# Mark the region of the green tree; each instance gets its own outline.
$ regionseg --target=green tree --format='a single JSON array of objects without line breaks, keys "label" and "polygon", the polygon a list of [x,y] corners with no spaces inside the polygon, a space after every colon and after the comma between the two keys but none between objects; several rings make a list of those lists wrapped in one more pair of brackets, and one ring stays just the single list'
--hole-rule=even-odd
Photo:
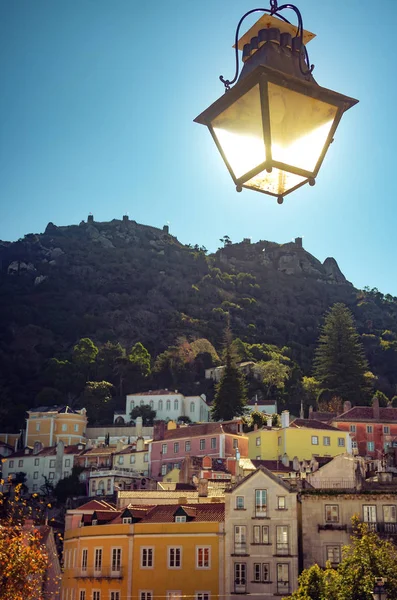
[{"label": "green tree", "polygon": [[71,475],[60,480],[56,485],[54,490],[54,494],[58,502],[64,503],[67,498],[75,496],[83,496],[86,492],[84,483],[80,482],[79,475],[84,470],[83,467],[73,466],[72,470]]},{"label": "green tree", "polygon": [[144,426],[153,426],[153,422],[156,416],[156,411],[152,409],[150,405],[146,404],[147,405],[140,405],[133,408],[130,414],[131,420],[135,421],[136,418],[140,416],[142,417],[142,421]]},{"label": "green tree", "polygon": [[329,390],[331,396],[337,396],[345,400],[350,400],[353,404],[361,401],[368,396],[368,385],[365,376],[368,367],[363,348],[354,324],[353,317],[348,308],[343,303],[336,303],[326,315],[315,354],[314,365],[314,376],[319,382],[321,388]]},{"label": "green tree", "polygon": [[272,398],[278,392],[282,392],[284,389],[286,381],[289,379],[291,372],[290,368],[284,364],[277,358],[273,358],[268,361],[261,361],[256,364],[254,368],[254,372],[256,376],[263,384],[265,388],[265,398]]},{"label": "green tree", "polygon": [[216,391],[213,404],[211,411],[212,419],[216,421],[223,420],[230,420],[237,416],[243,415],[247,400],[246,393],[246,389],[244,377],[236,365],[236,361],[232,349],[232,338],[230,329],[228,326],[225,336],[225,367],[220,381],[216,387]]},{"label": "green tree", "polygon": [[104,381],[99,382],[93,381],[88,381],[80,398],[79,403],[82,408],[86,408],[88,420],[91,425],[106,425],[112,421],[114,407],[112,401],[114,389],[113,385],[111,383]]},{"label": "green tree", "polygon": [[316,402],[320,389],[318,381],[313,377],[304,376],[301,383],[302,387],[303,397],[303,402],[305,407],[312,405],[315,406]]},{"label": "green tree", "polygon": [[125,356],[125,350],[120,343],[114,343],[109,341],[99,348],[96,360],[97,364],[97,374],[99,380],[108,381],[112,383],[116,386],[119,386],[120,380],[119,363]]},{"label": "green tree", "polygon": [[85,381],[87,381],[92,373],[96,360],[98,352],[98,348],[90,338],[81,338],[78,343],[74,346],[72,356],[72,360],[79,370],[85,377]]},{"label": "green tree", "polygon": [[132,367],[139,377],[143,379],[147,378],[151,372],[151,357],[148,351],[140,341],[132,347],[131,352],[128,357]]}]

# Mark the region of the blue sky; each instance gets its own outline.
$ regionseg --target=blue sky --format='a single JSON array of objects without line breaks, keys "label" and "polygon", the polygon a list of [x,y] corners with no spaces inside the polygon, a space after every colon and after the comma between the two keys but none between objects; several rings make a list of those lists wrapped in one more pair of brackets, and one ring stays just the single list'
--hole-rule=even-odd
[{"label": "blue sky", "polygon": [[[59,226],[78,223],[91,212],[99,222],[121,217],[126,211],[135,221],[160,227],[169,222],[171,232],[184,243],[199,243],[214,252],[225,233],[235,242],[247,237],[285,242],[302,235],[305,248],[321,260],[333,255],[346,277],[358,287],[367,285],[397,296],[397,252],[395,187],[397,122],[395,40],[393,32],[397,22],[397,0],[383,0],[381,13],[375,13],[373,0],[297,0],[306,28],[318,34],[308,47],[317,83],[359,99],[360,103],[345,114],[313,189],[307,186],[287,197],[282,207],[272,198],[248,190],[238,194],[205,127],[193,123],[193,119],[224,92],[218,76],[234,77],[233,35],[241,14],[257,6],[250,0],[153,1],[146,3],[130,0],[0,0],[0,73],[2,92],[0,96],[0,240],[15,240],[29,232],[42,232],[50,220]],[[247,29],[258,17],[247,20]]]}]

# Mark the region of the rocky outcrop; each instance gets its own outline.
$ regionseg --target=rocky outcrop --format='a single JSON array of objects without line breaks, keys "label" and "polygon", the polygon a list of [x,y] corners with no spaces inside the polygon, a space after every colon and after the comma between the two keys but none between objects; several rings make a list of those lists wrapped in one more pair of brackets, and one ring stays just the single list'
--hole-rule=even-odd
[{"label": "rocky outcrop", "polygon": [[345,277],[341,271],[338,265],[336,260],[332,257],[327,257],[323,263],[323,267],[325,275],[328,280],[333,283],[348,283]]}]

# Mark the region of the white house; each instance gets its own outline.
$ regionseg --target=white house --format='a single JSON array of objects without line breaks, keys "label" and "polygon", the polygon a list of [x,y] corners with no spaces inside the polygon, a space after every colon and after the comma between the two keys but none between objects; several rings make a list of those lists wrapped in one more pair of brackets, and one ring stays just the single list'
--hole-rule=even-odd
[{"label": "white house", "polygon": [[4,489],[8,487],[8,480],[12,481],[18,473],[24,473],[26,476],[25,484],[29,493],[40,493],[40,488],[44,485],[46,480],[55,486],[59,480],[71,475],[75,456],[83,452],[85,446],[83,444],[67,446],[65,447],[62,441],[55,446],[43,448],[38,442],[33,449],[27,447],[23,450],[11,454],[3,459],[2,477],[5,482]]},{"label": "white house", "polygon": [[171,420],[176,421],[181,417],[189,417],[192,422],[208,422],[210,418],[210,409],[206,401],[205,395],[195,396],[185,396],[177,391],[161,390],[151,391],[126,395],[126,404],[125,411],[114,413],[114,421],[117,425],[130,422],[130,413],[135,407],[143,405],[149,405],[156,413],[156,420]]}]

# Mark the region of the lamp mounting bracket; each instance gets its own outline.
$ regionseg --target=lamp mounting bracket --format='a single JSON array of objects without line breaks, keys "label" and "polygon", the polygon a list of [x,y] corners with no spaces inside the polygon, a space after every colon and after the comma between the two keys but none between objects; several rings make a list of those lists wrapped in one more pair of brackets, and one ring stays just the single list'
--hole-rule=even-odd
[{"label": "lamp mounting bracket", "polygon": [[226,93],[237,80],[239,75],[239,66],[238,45],[240,28],[244,20],[250,15],[257,12],[262,12],[267,13],[271,16],[275,16],[291,26],[291,22],[280,13],[285,10],[292,10],[295,14],[297,18],[296,37],[299,41],[299,67],[302,75],[310,75],[314,69],[314,65],[310,63],[308,53],[304,41],[304,32],[302,15],[298,8],[292,4],[285,4],[278,6],[277,0],[270,0],[270,9],[262,8],[251,9],[242,16],[236,29],[234,49],[235,47],[235,75],[232,80],[226,79],[221,75],[219,78],[225,87]]}]

